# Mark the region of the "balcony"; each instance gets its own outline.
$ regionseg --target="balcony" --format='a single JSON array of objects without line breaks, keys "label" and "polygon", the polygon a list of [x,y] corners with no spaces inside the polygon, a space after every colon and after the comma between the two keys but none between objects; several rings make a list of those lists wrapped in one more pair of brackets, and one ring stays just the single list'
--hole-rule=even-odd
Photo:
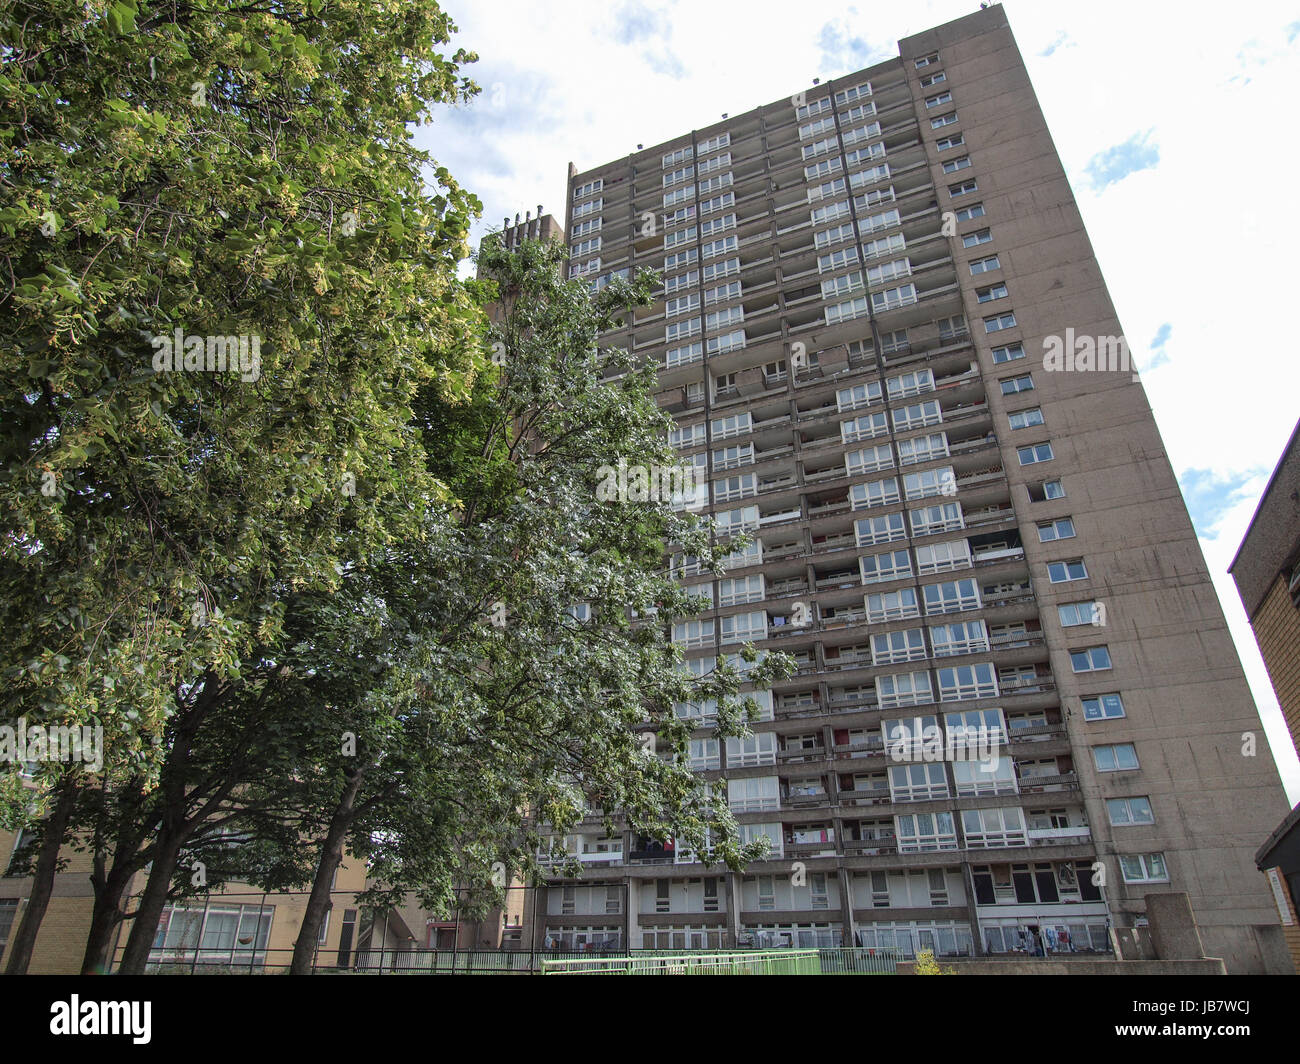
[{"label": "balcony", "polygon": [[1086,842],[1092,840],[1089,826],[1070,826],[1061,828],[1039,829],[1029,829],[1027,834],[1030,846],[1055,845]]}]

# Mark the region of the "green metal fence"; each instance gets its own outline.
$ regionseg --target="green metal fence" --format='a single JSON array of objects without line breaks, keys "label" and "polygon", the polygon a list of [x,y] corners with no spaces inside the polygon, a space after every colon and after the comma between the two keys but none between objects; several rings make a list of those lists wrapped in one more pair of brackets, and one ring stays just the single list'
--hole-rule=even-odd
[{"label": "green metal fence", "polygon": [[628,956],[571,960],[542,960],[542,972],[546,975],[596,975],[617,974],[642,975],[821,975],[821,958],[818,949],[788,950],[668,954],[657,956]]}]

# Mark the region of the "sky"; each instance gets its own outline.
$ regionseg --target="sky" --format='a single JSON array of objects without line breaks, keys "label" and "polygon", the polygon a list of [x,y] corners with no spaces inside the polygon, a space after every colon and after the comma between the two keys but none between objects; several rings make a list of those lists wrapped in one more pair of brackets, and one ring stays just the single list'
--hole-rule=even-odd
[{"label": "sky", "polygon": [[[1284,191],[1300,169],[1294,105],[1300,98],[1300,3],[1249,2],[1213,9],[1137,0],[1019,0],[1003,5],[1067,173],[1189,510],[1291,801],[1300,801],[1300,767],[1228,568],[1297,419],[1296,331],[1287,324],[1297,303],[1294,249],[1300,245],[1300,219]],[[442,0],[460,29],[454,43],[480,54],[470,73],[483,91],[470,105],[442,109],[416,140],[485,203],[475,237],[540,204],[563,221],[568,163],[583,170],[785,96],[897,55],[897,40],[977,10],[978,2],[895,0],[884,2],[677,0],[596,4],[535,0]]]}]

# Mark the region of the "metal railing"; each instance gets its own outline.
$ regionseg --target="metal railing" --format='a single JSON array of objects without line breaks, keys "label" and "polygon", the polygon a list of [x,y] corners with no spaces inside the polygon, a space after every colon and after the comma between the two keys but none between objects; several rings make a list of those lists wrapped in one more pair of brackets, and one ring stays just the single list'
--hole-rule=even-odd
[{"label": "metal railing", "polygon": [[659,956],[631,956],[569,960],[542,960],[542,975],[597,975],[614,974],[639,975],[822,975],[820,950],[795,950],[747,951],[727,953],[682,953]]}]

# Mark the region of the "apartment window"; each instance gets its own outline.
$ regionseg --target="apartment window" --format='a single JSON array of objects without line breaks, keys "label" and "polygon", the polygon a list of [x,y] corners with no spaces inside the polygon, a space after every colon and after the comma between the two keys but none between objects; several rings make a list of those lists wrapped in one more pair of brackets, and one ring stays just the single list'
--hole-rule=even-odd
[{"label": "apartment window", "polygon": [[964,156],[946,161],[942,165],[943,172],[950,174],[971,167],[972,163],[968,156]]},{"label": "apartment window", "polygon": [[1074,627],[1092,625],[1096,610],[1097,603],[1089,601],[1058,605],[1058,617],[1062,627]]},{"label": "apartment window", "polygon": [[925,105],[927,109],[932,109],[952,102],[952,96],[950,91],[945,91],[925,99]]},{"label": "apartment window", "polygon": [[895,431],[905,431],[942,423],[942,412],[938,399],[932,399],[896,409],[892,412]]},{"label": "apartment window", "polygon": [[974,848],[1000,848],[1027,845],[1027,838],[1023,812],[1019,807],[962,810],[963,830],[967,846]]},{"label": "apartment window", "polygon": [[936,64],[940,61],[938,53],[932,53],[928,55],[917,59],[914,64],[916,69],[921,69],[928,66]]},{"label": "apartment window", "polygon": [[1105,772],[1135,770],[1139,768],[1139,762],[1134,745],[1130,743],[1100,745],[1092,748],[1095,766],[1098,772]]},{"label": "apartment window", "polygon": [[847,188],[846,180],[841,177],[824,183],[816,188],[808,190],[808,202],[816,202],[834,196],[844,194]]},{"label": "apartment window", "polygon": [[703,268],[703,281],[708,282],[720,279],[739,273],[740,269],[740,261],[737,257],[728,259],[708,265]]},{"label": "apartment window", "polygon": [[1125,710],[1120,693],[1109,693],[1100,695],[1082,698],[1085,721],[1125,718]]},{"label": "apartment window", "polygon": [[738,767],[777,764],[777,735],[771,732],[758,732],[746,737],[735,737],[726,739],[727,759],[728,768]]},{"label": "apartment window", "polygon": [[928,671],[920,671],[903,674],[894,674],[877,677],[876,684],[879,706],[883,708],[916,705],[929,703],[934,700]]},{"label": "apartment window", "polygon": [[951,701],[995,697],[999,694],[996,670],[990,662],[977,664],[956,666],[938,669],[940,701]]},{"label": "apartment window", "polygon": [[864,584],[884,581],[911,574],[910,556],[906,549],[892,551],[860,558],[861,579]]},{"label": "apartment window", "polygon": [[924,764],[919,764],[891,766],[889,771],[891,800],[898,802],[932,800],[947,798],[950,794],[943,767],[938,764]]},{"label": "apartment window", "polygon": [[977,180],[972,178],[948,187],[948,191],[951,198],[955,198],[978,191]]},{"label": "apartment window", "polygon": [[264,959],[274,911],[273,905],[218,904],[214,902],[203,909],[168,904],[162,914],[149,959],[155,962],[178,960],[192,961],[197,956],[198,963],[253,964]]},{"label": "apartment window", "polygon": [[696,248],[691,248],[665,257],[664,268],[666,272],[690,265],[697,261],[698,255]]},{"label": "apartment window", "polygon": [[850,488],[850,500],[853,509],[867,508],[899,502],[900,498],[897,478],[890,478],[854,485]]},{"label": "apartment window", "polygon": [[716,240],[704,245],[702,249],[702,258],[708,258],[738,250],[738,238],[733,235]]},{"label": "apartment window", "polygon": [[665,328],[665,339],[670,342],[691,336],[699,332],[701,328],[701,320],[699,316],[681,321],[669,323]]},{"label": "apartment window", "polygon": [[1066,517],[1049,522],[1038,524],[1037,529],[1039,541],[1043,543],[1061,539],[1073,538],[1076,534],[1071,517]]},{"label": "apartment window", "polygon": [[874,103],[870,101],[850,108],[841,115],[842,122],[850,123],[855,122],[865,118],[876,116],[877,111]]},{"label": "apartment window", "polygon": [[700,198],[722,190],[732,185],[733,181],[733,176],[731,172],[726,172],[708,178],[698,184],[698,194]]},{"label": "apartment window", "polygon": [[798,132],[799,139],[805,140],[829,131],[833,131],[835,127],[834,117],[826,117],[799,127]]},{"label": "apartment window", "polygon": [[895,207],[889,210],[873,215],[868,216],[859,223],[864,233],[872,233],[899,225],[901,220],[900,212]]},{"label": "apartment window", "polygon": [[855,235],[853,225],[849,223],[845,223],[831,229],[814,233],[814,246],[819,249],[841,241],[853,239]]},{"label": "apartment window", "polygon": [[931,125],[932,129],[939,129],[957,122],[958,118],[955,112],[949,112],[931,119]]},{"label": "apartment window", "polygon": [[978,585],[974,579],[967,578],[959,580],[923,586],[926,611],[928,615],[956,612],[980,608],[981,603]]},{"label": "apartment window", "polygon": [[665,295],[670,294],[682,288],[692,287],[696,285],[698,281],[699,275],[698,271],[693,270],[686,273],[670,277],[665,280]]},{"label": "apartment window", "polygon": [[729,146],[731,142],[729,132],[723,132],[706,139],[699,144],[699,155],[703,156],[720,149]]},{"label": "apartment window", "polygon": [[[960,132],[947,137],[936,140],[936,149],[942,151],[950,149],[964,144],[964,135]],[[955,115],[951,115],[952,121],[956,120]],[[967,165],[969,165],[969,160],[967,159]]]},{"label": "apartment window", "polygon": [[711,305],[739,298],[742,292],[742,286],[740,281],[734,281],[727,284],[710,289],[704,293],[704,305]]},{"label": "apartment window", "polygon": [[909,514],[913,535],[919,536],[941,532],[958,530],[964,527],[964,519],[960,503],[957,501],[910,510]]},{"label": "apartment window", "polygon": [[702,176],[715,171],[731,164],[732,158],[730,153],[727,152],[709,159],[700,161],[698,165],[698,173]]},{"label": "apartment window", "polygon": [[903,481],[905,497],[910,501],[940,495],[954,495],[956,490],[955,470],[950,466],[906,474]]},{"label": "apartment window", "polygon": [[[692,243],[696,238],[698,232],[694,225],[668,233],[664,237],[664,249],[669,249],[681,244]],[[595,246],[599,247],[599,238],[597,238]]]},{"label": "apartment window", "polygon": [[910,397],[923,393],[933,391],[935,387],[932,369],[927,368],[887,378],[886,383],[887,394],[891,400],[896,400]]},{"label": "apartment window", "polygon": [[599,235],[573,244],[571,249],[573,257],[580,257],[588,255],[601,249],[602,243],[602,239]]},{"label": "apartment window", "polygon": [[851,320],[865,316],[869,313],[866,297],[858,297],[852,300],[825,307],[825,320],[828,325]]},{"label": "apartment window", "polygon": [[1154,816],[1148,796],[1136,796],[1135,797],[1119,798],[1107,800],[1107,809],[1110,823],[1115,826],[1145,825],[1154,824]]},{"label": "apartment window", "polygon": [[867,619],[874,623],[890,620],[910,618],[920,616],[915,588],[901,588],[893,591],[869,594],[866,598]]},{"label": "apartment window", "polygon": [[949,447],[946,433],[940,432],[898,441],[897,447],[900,465],[909,465],[949,456]]},{"label": "apartment window", "polygon": [[896,834],[899,853],[926,852],[955,849],[957,845],[952,813],[946,812],[937,813],[907,814],[896,817]]},{"label": "apartment window", "polygon": [[1040,426],[1044,424],[1044,418],[1040,408],[1034,407],[1021,411],[1013,412],[1008,414],[1009,425],[1011,430]]},{"label": "apartment window", "polygon": [[842,442],[849,443],[872,438],[887,432],[886,414],[882,411],[872,414],[861,415],[854,419],[841,423]]},{"label": "apartment window", "polygon": [[711,453],[715,470],[722,470],[754,463],[754,444],[741,444],[715,450]]},{"label": "apartment window", "polygon": [[974,620],[934,626],[930,627],[930,636],[934,657],[946,657],[989,651],[989,639],[984,620]]},{"label": "apartment window", "polygon": [[663,186],[667,187],[678,184],[691,178],[694,176],[694,166],[686,166],[663,174]]},{"label": "apartment window", "polygon": [[923,630],[918,628],[873,635],[872,640],[872,664],[877,665],[903,662],[925,658],[926,652]]},{"label": "apartment window", "polygon": [[693,343],[668,349],[666,353],[666,366],[670,368],[699,360],[703,357],[703,345],[698,341]]},{"label": "apartment window", "polygon": [[693,157],[693,147],[688,145],[662,156],[662,168],[666,169],[677,166]]},{"label": "apartment window", "polygon": [[1119,862],[1125,883],[1160,883],[1170,881],[1163,853],[1135,855],[1119,855]]},{"label": "apartment window", "polygon": [[958,209],[955,213],[956,222],[966,222],[981,217],[985,215],[985,209],[983,203],[976,203]]},{"label": "apartment window", "polygon": [[1108,670],[1112,668],[1111,658],[1107,647],[1105,645],[1070,651],[1072,670],[1077,673]]},{"label": "apartment window", "polygon": [[731,810],[737,812],[748,812],[780,809],[779,779],[774,776],[729,780],[728,785],[728,800]]},{"label": "apartment window", "polygon": [[1000,258],[996,255],[987,257],[970,262],[970,272],[973,276],[1001,269]]},{"label": "apartment window", "polygon": [[877,517],[862,519],[856,522],[855,527],[858,546],[867,546],[899,539],[905,536],[902,514],[896,512]]},{"label": "apartment window", "polygon": [[983,288],[976,289],[977,302],[984,303],[994,301],[998,299],[1007,298],[1008,294],[1008,290],[1005,283],[1000,282]]},{"label": "apartment window", "polygon": [[864,287],[863,274],[859,271],[821,282],[821,299],[829,299],[848,294]]},{"label": "apartment window", "polygon": [[1035,464],[1052,460],[1054,456],[1050,442],[1044,442],[1039,444],[1023,446],[1017,449],[1017,457],[1021,466]]},{"label": "apartment window", "polygon": [[992,241],[991,230],[987,228],[966,234],[962,238],[963,247],[968,248],[988,243]]},{"label": "apartment window", "polygon": [[578,223],[574,226],[570,236],[575,238],[584,237],[591,233],[598,231],[602,228],[603,219],[596,218]]},{"label": "apartment window", "polygon": [[735,196],[734,192],[726,192],[718,196],[705,200],[699,204],[699,209],[701,214],[711,213],[713,211],[723,209],[734,206],[735,202]]},{"label": "apartment window", "polygon": [[674,207],[678,204],[683,203],[693,198],[693,188],[689,185],[668,191],[663,194],[663,207],[666,209]]},{"label": "apartment window", "polygon": [[796,119],[799,121],[823,113],[832,109],[831,98],[828,96],[796,108]]},{"label": "apartment window", "polygon": [[906,328],[890,331],[884,331],[880,333],[881,343],[881,350],[883,354],[887,354],[900,351],[905,351],[909,350],[909,345]]},{"label": "apartment window", "polygon": [[581,200],[602,190],[603,180],[598,178],[575,187],[573,197],[575,201]]},{"label": "apartment window", "polygon": [[868,259],[879,257],[905,248],[905,239],[902,233],[894,233],[871,240],[863,245],[863,256]]},{"label": "apartment window", "polygon": [[1014,312],[1007,312],[1002,314],[984,318],[983,322],[986,333],[991,333],[1004,330],[1015,327],[1017,323]]},{"label": "apartment window", "polygon": [[1062,561],[1052,562],[1047,565],[1049,579],[1050,583],[1061,583],[1086,579],[1088,575],[1084,561],[1080,558]]},{"label": "apartment window", "polygon": [[909,276],[911,272],[910,259],[905,258],[899,260],[874,266],[868,269],[866,276],[868,284],[874,287],[897,278]]},{"label": "apartment window", "polygon": [[820,161],[805,168],[805,181],[814,181],[838,172],[842,171],[842,164],[840,158],[836,157],[831,159]]},{"label": "apartment window", "polygon": [[700,299],[697,293],[692,293],[666,300],[665,314],[670,317],[693,310],[699,309]]},{"label": "apartment window", "polygon": [[892,451],[889,444],[885,443],[851,452],[846,453],[845,458],[846,472],[851,475],[875,472],[892,467],[893,463]]},{"label": "apartment window", "polygon": [[1034,389],[1034,383],[1030,373],[1015,377],[1002,379],[999,383],[1002,396],[1006,396],[1028,391]]},{"label": "apartment window", "polygon": [[1063,482],[1059,479],[1027,484],[1028,494],[1031,502],[1039,502],[1057,499],[1066,498],[1066,493],[1063,487]]},{"label": "apartment window", "polygon": [[1018,343],[1004,346],[994,347],[990,353],[995,364],[999,364],[1025,357],[1025,352],[1022,344]]},{"label": "apartment window", "polygon": [[836,93],[834,97],[837,106],[843,106],[871,96],[873,91],[869,82],[864,82],[845,90]]},{"label": "apartment window", "polygon": [[687,648],[704,646],[712,643],[714,635],[714,620],[695,620],[675,622],[672,628],[672,641]]},{"label": "apartment window", "polygon": [[921,78],[920,83],[922,87],[929,87],[946,81],[946,75],[944,71],[939,71]]},{"label": "apartment window", "polygon": [[851,246],[828,253],[819,257],[818,264],[819,273],[832,272],[858,263],[858,250],[856,246]]},{"label": "apartment window", "polygon": [[892,175],[888,163],[881,163],[849,175],[849,186],[855,189],[887,179]]},{"label": "apartment window", "polygon": [[734,306],[706,314],[705,319],[705,326],[710,333],[744,321],[744,307]]},{"label": "apartment window", "polygon": [[973,562],[968,541],[964,539],[916,547],[917,571],[919,575],[930,575],[970,567]]}]

